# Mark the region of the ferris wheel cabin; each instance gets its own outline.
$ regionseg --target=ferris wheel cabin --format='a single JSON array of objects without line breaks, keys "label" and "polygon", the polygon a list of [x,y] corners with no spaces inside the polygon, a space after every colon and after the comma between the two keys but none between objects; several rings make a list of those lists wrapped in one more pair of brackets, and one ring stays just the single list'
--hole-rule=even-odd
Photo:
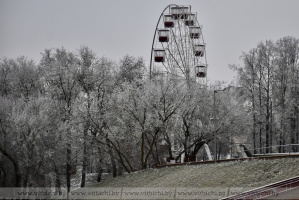
[{"label": "ferris wheel cabin", "polygon": [[194,26],[194,22],[196,18],[196,16],[193,12],[192,14],[189,14],[187,15],[187,19],[185,21],[185,25],[188,26]]},{"label": "ferris wheel cabin", "polygon": [[195,56],[199,56],[203,57],[204,55],[205,45],[201,44],[197,45],[194,45],[194,54]]},{"label": "ferris wheel cabin", "polygon": [[175,7],[171,7],[170,9],[170,13],[173,17],[173,18],[177,20],[178,19],[187,19],[189,11],[189,7],[187,6],[179,6]]},{"label": "ferris wheel cabin", "polygon": [[154,52],[154,58],[155,62],[164,62],[165,58],[165,50],[161,49],[155,49]]},{"label": "ferris wheel cabin", "polygon": [[201,78],[207,77],[206,76],[206,66],[204,65],[199,65],[195,67],[195,69],[196,77]]},{"label": "ferris wheel cabin", "polygon": [[169,40],[169,30],[165,29],[160,29],[162,30],[158,30],[159,40],[159,42],[168,42]]},{"label": "ferris wheel cabin", "polygon": [[172,28],[174,26],[173,17],[172,15],[164,15],[164,27],[167,28]]},{"label": "ferris wheel cabin", "polygon": [[198,39],[200,37],[201,33],[201,27],[190,27],[190,37],[193,39]]}]

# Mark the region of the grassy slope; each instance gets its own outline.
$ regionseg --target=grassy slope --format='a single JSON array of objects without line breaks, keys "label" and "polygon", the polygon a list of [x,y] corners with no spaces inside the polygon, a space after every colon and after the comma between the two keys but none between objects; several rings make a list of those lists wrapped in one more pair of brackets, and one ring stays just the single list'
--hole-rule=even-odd
[{"label": "grassy slope", "polygon": [[257,187],[299,175],[299,158],[281,158],[283,159],[269,160],[237,161],[233,162],[213,164],[208,164],[184,166],[169,167],[158,169],[149,169],[130,174],[128,174],[115,178],[110,178],[94,185],[90,187],[195,187],[199,188],[210,187]]}]

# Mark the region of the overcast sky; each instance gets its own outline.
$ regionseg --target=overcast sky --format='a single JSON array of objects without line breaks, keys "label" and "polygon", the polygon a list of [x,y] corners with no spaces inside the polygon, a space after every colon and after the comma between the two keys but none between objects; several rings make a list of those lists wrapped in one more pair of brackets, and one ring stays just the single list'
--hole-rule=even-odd
[{"label": "overcast sky", "polygon": [[186,5],[192,5],[192,12],[198,12],[198,21],[203,27],[203,34],[206,45],[208,66],[208,80],[222,80],[230,82],[235,75],[228,67],[229,64],[241,64],[240,55],[257,46],[260,41],[271,40],[275,41],[285,36],[299,37],[299,0],[171,0],[69,0],[0,0],[0,57],[15,58],[22,55],[35,60],[37,64],[41,58],[41,52],[47,48],[58,48],[63,47],[69,51],[75,51],[82,45],[88,45],[99,57],[104,56],[113,60],[120,60],[124,55],[140,56],[144,58],[147,66],[149,66],[152,41],[158,19],[164,8],[169,4]]}]

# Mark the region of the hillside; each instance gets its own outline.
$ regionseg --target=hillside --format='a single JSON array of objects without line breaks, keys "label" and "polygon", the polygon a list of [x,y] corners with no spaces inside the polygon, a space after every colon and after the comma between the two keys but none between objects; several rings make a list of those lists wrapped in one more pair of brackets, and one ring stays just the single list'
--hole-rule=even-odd
[{"label": "hillside", "polygon": [[257,187],[288,178],[299,175],[299,158],[280,158],[282,159],[268,160],[236,161],[232,162],[212,164],[192,165],[169,167],[158,169],[150,169],[128,174],[115,178],[110,178],[92,186],[93,187]]},{"label": "hillside", "polygon": [[[169,198],[162,197],[165,199],[211,199],[221,198],[235,193],[231,192],[241,192],[299,175],[299,158],[285,158],[270,160],[260,160],[240,161],[212,164],[189,165],[168,167],[157,169],[149,169],[125,175],[115,178],[105,176],[105,180],[99,183],[89,184],[89,188],[82,188],[74,191],[72,198],[82,199],[82,195],[87,199],[96,198],[95,191],[104,191],[102,196],[97,193],[97,199],[106,199],[104,196],[106,195],[107,199],[131,199],[151,199],[163,199],[156,196],[149,196],[143,192],[167,190],[177,194]],[[107,191],[122,192],[123,196],[113,198]],[[212,196],[216,193],[203,193],[203,191],[212,191],[225,192],[219,196]],[[193,193],[188,193],[182,194],[177,191],[193,191]],[[87,195],[87,191],[89,191],[91,195]]]}]

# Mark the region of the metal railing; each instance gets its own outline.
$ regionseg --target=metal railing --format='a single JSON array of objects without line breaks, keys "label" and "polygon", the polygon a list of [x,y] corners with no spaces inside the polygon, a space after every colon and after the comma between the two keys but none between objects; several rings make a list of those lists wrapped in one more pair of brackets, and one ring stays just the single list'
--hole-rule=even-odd
[{"label": "metal railing", "polygon": [[[259,154],[284,154],[288,153],[289,154],[294,153],[298,153],[299,151],[299,144],[288,144],[284,145],[278,145],[267,147],[258,148],[254,149],[247,149],[253,154],[255,151]],[[294,147],[296,148],[293,148]]]},{"label": "metal railing", "polygon": [[299,188],[299,176],[278,182],[271,184],[258,188],[248,191],[244,192],[241,194],[236,195],[224,198],[220,199],[222,200],[226,200],[244,199],[262,199],[270,197],[278,196],[281,193],[287,192],[294,189]]}]

